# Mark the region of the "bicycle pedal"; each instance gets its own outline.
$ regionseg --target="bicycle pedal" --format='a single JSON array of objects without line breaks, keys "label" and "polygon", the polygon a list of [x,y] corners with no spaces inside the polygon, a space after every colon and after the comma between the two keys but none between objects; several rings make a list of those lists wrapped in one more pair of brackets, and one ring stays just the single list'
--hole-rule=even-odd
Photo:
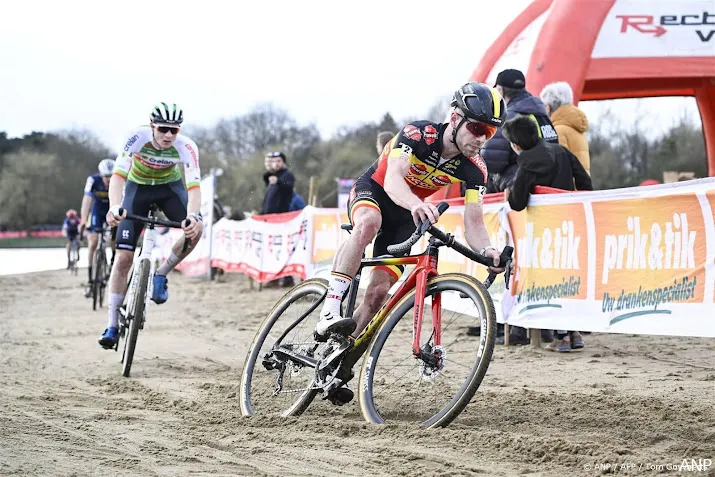
[{"label": "bicycle pedal", "polygon": [[323,343],[328,341],[329,337],[328,335],[321,335],[314,331],[313,336],[314,340],[317,342]]},{"label": "bicycle pedal", "polygon": [[322,399],[326,399],[333,404],[338,406],[342,406],[350,402],[354,397],[354,392],[345,386],[337,388],[330,393]]}]

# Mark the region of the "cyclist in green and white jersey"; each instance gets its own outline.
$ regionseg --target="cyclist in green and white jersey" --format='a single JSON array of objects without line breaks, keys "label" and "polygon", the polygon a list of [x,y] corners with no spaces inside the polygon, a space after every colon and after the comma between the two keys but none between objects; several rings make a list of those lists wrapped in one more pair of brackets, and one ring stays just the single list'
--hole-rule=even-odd
[{"label": "cyclist in green and white jersey", "polygon": [[[159,103],[151,112],[149,126],[140,127],[129,138],[117,158],[109,187],[109,211],[106,218],[109,226],[117,226],[116,255],[110,278],[109,319],[108,326],[99,340],[100,345],[106,349],[114,348],[118,338],[118,310],[124,300],[128,273],[132,263],[135,247],[143,225],[130,220],[123,220],[119,213],[120,206],[128,213],[146,216],[152,203],[156,204],[170,220],[179,222],[189,218],[189,225],[182,228],[192,245],[183,253],[184,235],[175,243],[169,259],[158,268],[154,277],[152,300],[159,304],[164,303],[168,298],[167,280],[166,275],[191,252],[202,235],[203,225],[200,209],[201,204],[199,154],[196,144],[189,138],[179,133],[183,120],[183,111],[175,104]],[[180,166],[183,166],[186,186],[182,180]]]}]

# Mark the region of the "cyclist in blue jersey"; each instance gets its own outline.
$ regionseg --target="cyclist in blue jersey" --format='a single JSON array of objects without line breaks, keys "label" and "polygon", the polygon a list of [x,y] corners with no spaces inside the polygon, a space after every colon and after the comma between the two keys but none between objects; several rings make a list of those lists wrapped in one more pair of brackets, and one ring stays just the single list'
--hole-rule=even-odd
[{"label": "cyclist in blue jersey", "polygon": [[93,271],[92,268],[92,258],[96,249],[98,241],[98,233],[102,232],[102,227],[106,222],[106,215],[109,209],[109,199],[108,195],[109,183],[114,167],[115,161],[112,159],[103,159],[98,165],[98,173],[89,176],[85,184],[84,195],[81,206],[81,220],[80,231],[83,232],[85,228],[88,232],[88,255],[89,259],[88,274],[88,281],[85,290],[85,297],[91,296]]},{"label": "cyclist in blue jersey", "polygon": [[70,208],[66,213],[66,216],[63,222],[62,230],[62,234],[67,240],[66,248],[67,254],[67,269],[69,269],[71,265],[70,254],[72,242],[78,238],[80,221],[75,210]]}]

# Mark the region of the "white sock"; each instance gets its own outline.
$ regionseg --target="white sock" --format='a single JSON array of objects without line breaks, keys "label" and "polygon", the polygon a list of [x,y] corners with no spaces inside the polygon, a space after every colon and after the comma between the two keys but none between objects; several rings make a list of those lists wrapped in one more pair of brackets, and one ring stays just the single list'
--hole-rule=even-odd
[{"label": "white sock", "polygon": [[109,318],[108,327],[118,328],[119,316],[119,309],[124,299],[125,294],[110,293],[109,300]]},{"label": "white sock", "polygon": [[331,314],[341,316],[341,302],[352,281],[352,278],[344,274],[332,271],[331,274],[328,285],[328,291],[322,308],[321,315]]},{"label": "white sock", "polygon": [[182,260],[172,251],[169,258],[157,269],[156,274],[165,276]]}]

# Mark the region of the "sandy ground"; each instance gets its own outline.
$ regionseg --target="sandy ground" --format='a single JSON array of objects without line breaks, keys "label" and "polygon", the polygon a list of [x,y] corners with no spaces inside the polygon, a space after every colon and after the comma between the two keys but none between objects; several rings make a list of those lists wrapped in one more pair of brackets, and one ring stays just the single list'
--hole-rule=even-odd
[{"label": "sandy ground", "polygon": [[[120,353],[102,350],[95,341],[105,326],[106,312],[91,312],[91,304],[81,297],[81,277],[69,277],[66,270],[0,277],[0,475],[140,475],[278,475],[282,476],[385,475],[533,475],[670,474],[683,459],[715,459],[715,340],[617,335],[587,335],[585,351],[564,356],[528,347],[498,347],[484,383],[462,415],[449,428],[426,431],[408,424],[366,425],[355,402],[339,409],[317,399],[300,419],[242,418],[236,395],[247,347],[266,312],[282,294],[281,290],[250,291],[246,278],[231,274],[223,284],[189,281],[174,273],[170,278],[171,299],[163,306],[151,304],[147,326],[140,336],[131,379],[120,377]],[[694,474],[715,475],[714,468]]]}]

